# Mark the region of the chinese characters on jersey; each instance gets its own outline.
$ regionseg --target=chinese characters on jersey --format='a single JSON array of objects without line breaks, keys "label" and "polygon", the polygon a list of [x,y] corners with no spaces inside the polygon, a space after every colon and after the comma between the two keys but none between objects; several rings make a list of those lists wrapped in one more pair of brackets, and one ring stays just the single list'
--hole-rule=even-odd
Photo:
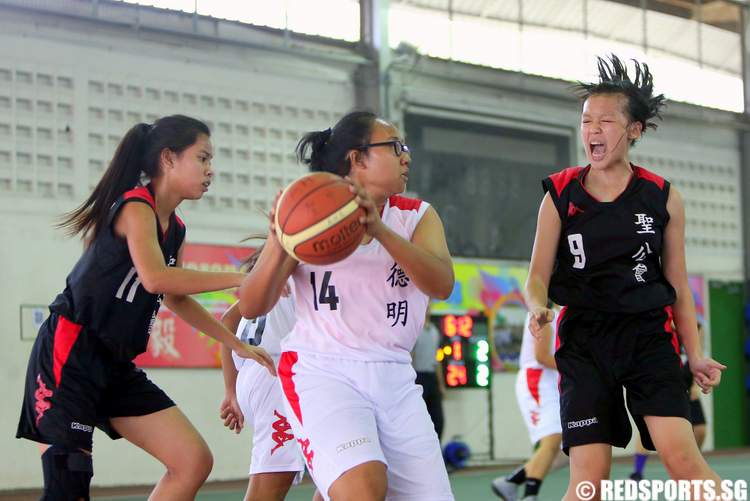
[{"label": "chinese characters on jersey", "polygon": [[389,283],[392,288],[397,286],[402,288],[407,286],[410,280],[409,278],[395,261],[393,265],[390,269],[391,272],[386,281]]},{"label": "chinese characters on jersey", "polygon": [[[408,301],[404,300],[396,302],[387,303],[387,320],[393,320],[391,327],[396,326],[399,322],[404,327],[408,319]],[[390,273],[385,281],[393,288],[397,287],[401,288],[405,287],[409,284],[410,280],[406,274],[395,261],[390,269]]]},{"label": "chinese characters on jersey", "polygon": [[405,326],[408,318],[408,301],[404,300],[396,302],[387,303],[387,319],[394,320],[390,327],[393,327],[399,323],[403,326]]},{"label": "chinese characters on jersey", "polygon": [[[636,264],[632,269],[634,272],[634,276],[637,282],[645,283],[645,279],[643,275],[648,271],[648,267],[643,263],[652,252],[648,242],[644,242],[636,253],[631,257],[635,260]],[[640,228],[635,232],[638,234],[654,234],[653,225],[653,218],[643,213],[635,214],[636,220],[634,224]]]}]

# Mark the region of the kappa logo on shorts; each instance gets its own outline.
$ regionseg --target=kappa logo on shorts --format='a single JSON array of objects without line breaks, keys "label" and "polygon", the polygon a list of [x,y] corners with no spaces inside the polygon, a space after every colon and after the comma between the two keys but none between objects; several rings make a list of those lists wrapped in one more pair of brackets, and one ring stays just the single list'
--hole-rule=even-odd
[{"label": "kappa logo on shorts", "polygon": [[53,393],[52,391],[48,389],[42,380],[40,374],[38,374],[36,380],[37,384],[37,388],[34,395],[36,401],[35,405],[36,417],[36,425],[38,426],[41,419],[46,411],[51,408],[52,404],[45,399],[52,397]]},{"label": "kappa logo on shorts", "polygon": [[371,440],[367,437],[361,437],[341,444],[337,446],[336,451],[337,453],[341,453],[348,449],[350,449],[364,444],[371,443]]},{"label": "kappa logo on shorts", "polygon": [[313,465],[312,463],[314,456],[314,451],[310,450],[310,443],[309,439],[301,440],[303,439],[297,439],[297,441],[300,445],[302,452],[307,464],[308,468],[312,473],[313,469]]},{"label": "kappa logo on shorts", "polygon": [[71,422],[71,429],[85,432],[89,433],[93,433],[93,427],[89,425],[82,424],[77,422]]},{"label": "kappa logo on shorts", "polygon": [[271,451],[272,455],[278,448],[283,447],[286,442],[294,439],[294,435],[292,433],[288,433],[292,426],[288,422],[287,418],[274,409],[274,414],[278,419],[271,425],[275,431],[271,435],[273,440],[276,444]]},{"label": "kappa logo on shorts", "polygon": [[598,418],[594,417],[578,421],[571,421],[567,423],[568,429],[581,428],[590,426],[594,424],[598,424]]}]

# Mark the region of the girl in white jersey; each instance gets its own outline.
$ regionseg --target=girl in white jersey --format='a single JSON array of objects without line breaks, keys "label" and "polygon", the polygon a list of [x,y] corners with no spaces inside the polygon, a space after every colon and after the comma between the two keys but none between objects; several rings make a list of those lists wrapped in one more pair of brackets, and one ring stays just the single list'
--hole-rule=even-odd
[{"label": "girl in white jersey", "polygon": [[519,408],[526,424],[531,442],[538,445],[533,455],[526,463],[506,477],[498,477],[492,483],[492,488],[496,495],[506,501],[516,501],[519,485],[525,484],[522,501],[536,501],[543,480],[560,451],[561,435],[560,409],[558,383],[559,376],[554,358],[556,339],[556,325],[554,321],[543,327],[540,333],[540,339],[536,340],[531,333],[527,319],[524,329],[515,389]]},{"label": "girl in white jersey", "polygon": [[[304,470],[304,461],[291,429],[284,406],[284,398],[277,378],[263,371],[264,367],[255,362],[247,363],[234,352],[227,348],[221,350],[222,363],[225,385],[225,396],[220,409],[220,416],[228,428],[238,433],[243,429],[247,418],[253,433],[253,440],[249,482],[244,500],[267,501],[283,501],[296,478],[300,478]],[[290,290],[283,292],[277,303],[268,314],[254,319],[242,318],[237,302],[223,314],[222,323],[235,334],[243,343],[263,348],[273,359],[274,365],[279,365],[281,339],[290,332],[295,322],[293,297]],[[248,272],[252,269],[260,252],[259,248],[249,259],[247,265]]]},{"label": "girl in white jersey", "polygon": [[452,264],[441,222],[435,210],[424,202],[396,195],[405,190],[411,159],[396,127],[368,112],[352,112],[341,119],[333,129],[307,134],[296,148],[299,158],[309,164],[313,171],[327,171],[350,178],[357,201],[366,213],[362,220],[367,232],[359,248],[348,258],[328,266],[313,266],[293,260],[278,243],[273,227],[261,257],[240,288],[240,309],[244,317],[256,317],[272,309],[290,275],[294,282],[297,323],[283,343],[279,372],[292,427],[311,474],[324,498],[338,501],[399,500],[453,500],[436,433],[414,380],[410,352],[422,327],[429,297],[447,298],[455,285]]}]

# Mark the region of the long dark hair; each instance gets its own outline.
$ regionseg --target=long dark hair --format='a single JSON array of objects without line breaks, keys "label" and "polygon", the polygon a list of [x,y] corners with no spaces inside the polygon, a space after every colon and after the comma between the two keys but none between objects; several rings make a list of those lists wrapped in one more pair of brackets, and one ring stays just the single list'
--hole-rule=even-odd
[{"label": "long dark hair", "polygon": [[[574,87],[583,101],[593,95],[602,94],[620,94],[626,96],[628,102],[626,110],[630,120],[641,123],[644,134],[648,128],[656,129],[657,125],[652,119],[657,118],[661,120],[661,111],[665,104],[665,98],[663,94],[654,95],[653,86],[653,77],[647,64],[632,60],[635,67],[635,78],[631,80],[624,62],[615,55],[611,53],[607,60],[601,57],[597,57],[598,63],[599,81],[595,83],[586,83],[580,82]],[[631,144],[635,143],[634,139]]]},{"label": "long dark hair", "polygon": [[243,268],[245,273],[250,273],[254,267],[257,262],[264,247],[265,241],[256,248],[240,266]]},{"label": "long dark hair", "polygon": [[321,131],[315,131],[305,134],[296,147],[297,158],[302,163],[307,164],[312,172],[319,171],[325,171],[344,176],[349,174],[351,167],[347,154],[352,149],[358,150],[368,143],[372,132],[373,125],[377,117],[374,113],[367,111],[352,111],[340,119],[334,127]]},{"label": "long dark hair", "polygon": [[136,186],[144,175],[149,178],[156,178],[160,172],[160,156],[164,148],[178,154],[195,143],[201,133],[210,136],[210,130],[204,123],[196,119],[181,115],[162,117],[153,124],[140,123],[132,127],[121,140],[105,173],[86,201],[77,208],[63,215],[57,226],[70,236],[81,234],[85,241],[91,241],[96,237],[106,221],[109,209],[119,196]]}]

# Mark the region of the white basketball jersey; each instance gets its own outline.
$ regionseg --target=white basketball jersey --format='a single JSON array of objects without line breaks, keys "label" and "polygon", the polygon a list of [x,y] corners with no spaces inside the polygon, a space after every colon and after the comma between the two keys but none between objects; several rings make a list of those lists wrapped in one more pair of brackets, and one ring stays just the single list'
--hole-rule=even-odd
[{"label": "white basketball jersey", "polygon": [[[265,315],[254,319],[242,318],[237,329],[236,336],[244,343],[262,347],[277,361],[281,352],[280,342],[292,329],[296,320],[294,308],[294,293],[287,297],[281,297],[271,311]],[[235,366],[239,371],[246,360],[237,356],[235,352],[231,352]]]},{"label": "white basketball jersey", "polygon": [[[524,326],[522,344],[519,359],[519,367],[524,369],[527,368],[547,368],[536,360],[534,348],[536,341],[530,331],[529,326],[529,320],[527,315]],[[550,324],[552,331],[550,342],[551,352],[554,354],[556,347],[556,337],[557,321],[559,312],[555,310],[555,314],[553,320]]]},{"label": "white basketball jersey", "polygon": [[[295,308],[297,321],[291,333],[282,343],[282,351],[296,351],[364,361],[393,361],[407,363],[411,361],[410,352],[423,326],[428,297],[418,289],[394,259],[376,239],[365,245],[360,245],[354,253],[342,261],[329,265],[312,265],[300,262],[292,276],[295,286]],[[403,238],[410,241],[417,225],[430,205],[426,202],[394,195],[387,201],[382,214],[383,223]]]}]

